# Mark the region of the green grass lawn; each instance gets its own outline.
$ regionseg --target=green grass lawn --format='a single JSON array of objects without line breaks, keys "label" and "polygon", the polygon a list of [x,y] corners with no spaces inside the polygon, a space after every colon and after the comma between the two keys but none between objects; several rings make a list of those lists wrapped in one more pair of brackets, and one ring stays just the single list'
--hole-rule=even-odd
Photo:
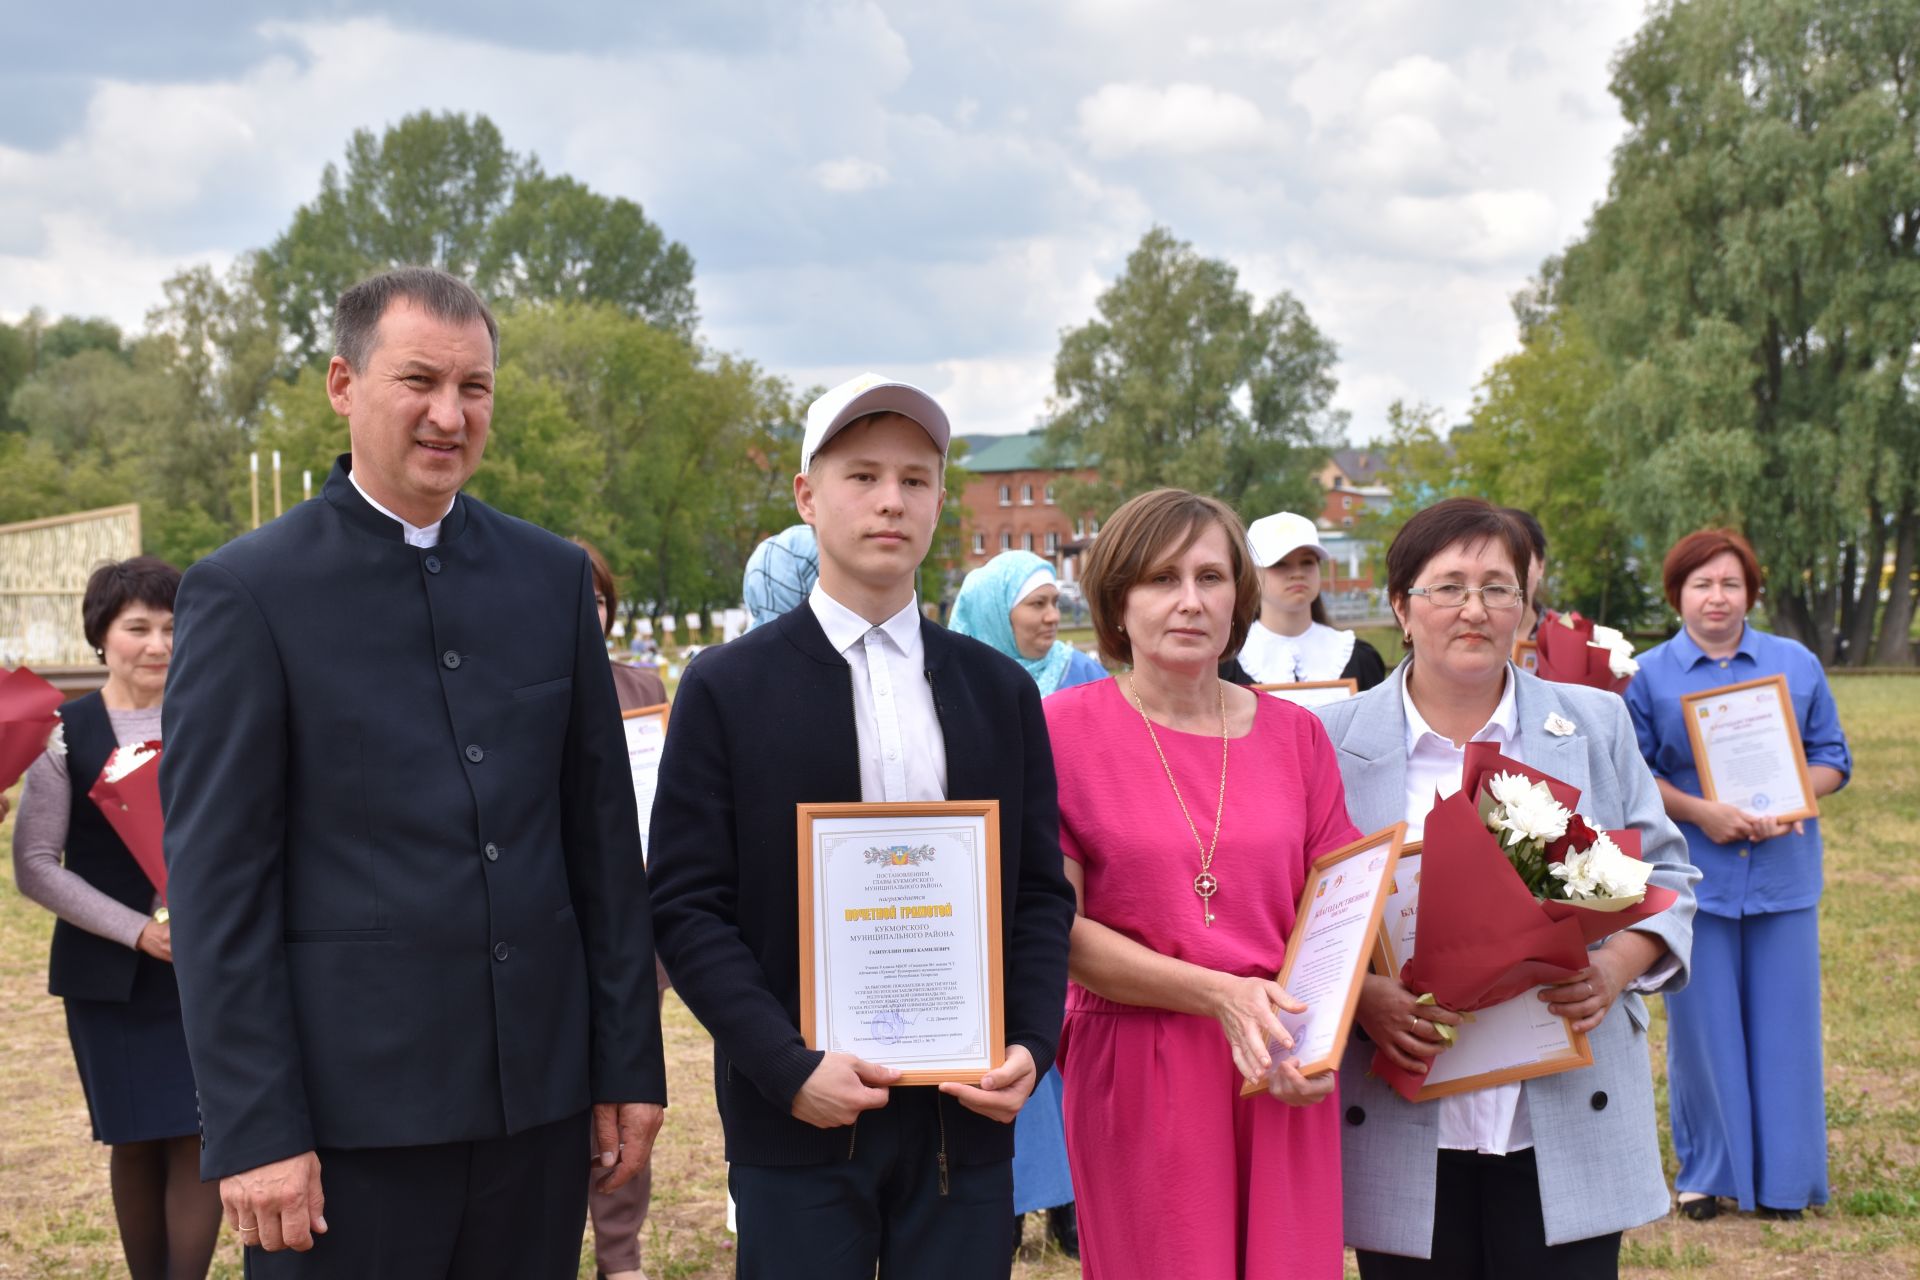
[{"label": "green grass lawn", "polygon": [[[1670,1218],[1629,1233],[1624,1272],[1633,1277],[1908,1277],[1920,1272],[1920,921],[1920,867],[1912,853],[1920,811],[1920,678],[1861,677],[1835,680],[1835,694],[1856,753],[1856,782],[1825,805],[1829,887],[1822,905],[1826,1059],[1834,1203],[1799,1224],[1767,1224],[1736,1214],[1702,1225]],[[92,1143],[57,1001],[43,994],[51,918],[12,890],[10,862],[0,877],[0,1169],[0,1280],[124,1275],[108,1194],[105,1149]],[[718,1123],[711,1104],[709,1041],[682,1005],[669,995],[666,1022],[672,1107],[656,1155],[655,1208],[647,1229],[646,1264],[653,1280],[705,1280],[732,1274]],[[1055,1280],[1078,1275],[1078,1267],[1041,1245],[1037,1219],[1014,1275]],[[239,1277],[238,1245],[228,1237],[215,1264],[216,1277]],[[1397,636],[1368,634],[1391,664],[1398,656]],[[593,1276],[590,1250],[583,1250],[581,1277]]]}]

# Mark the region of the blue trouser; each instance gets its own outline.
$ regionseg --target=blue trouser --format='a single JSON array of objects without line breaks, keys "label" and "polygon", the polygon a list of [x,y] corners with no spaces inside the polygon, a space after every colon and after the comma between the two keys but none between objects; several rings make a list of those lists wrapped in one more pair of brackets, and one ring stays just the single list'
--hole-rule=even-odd
[{"label": "blue trouser", "polygon": [[1800,1209],[1827,1202],[1829,1196],[1824,1098],[1819,947],[1816,908],[1731,918],[1700,912],[1694,917],[1690,984],[1667,997],[1669,1094],[1674,1145],[1680,1166],[1676,1189],[1737,1199],[1740,1208]]}]

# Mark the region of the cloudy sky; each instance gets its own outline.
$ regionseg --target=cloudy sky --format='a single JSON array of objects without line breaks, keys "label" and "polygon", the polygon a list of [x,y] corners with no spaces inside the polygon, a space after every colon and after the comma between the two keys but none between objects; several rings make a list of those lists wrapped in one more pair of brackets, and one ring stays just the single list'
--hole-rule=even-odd
[{"label": "cloudy sky", "polygon": [[1463,412],[1488,363],[1516,346],[1507,297],[1580,228],[1604,189],[1622,121],[1606,88],[1612,56],[1643,19],[1642,0],[1353,0],[1309,7],[1262,0],[824,0],[567,4],[205,0],[181,6],[116,2],[17,7],[0,53],[0,316],[15,318],[33,306],[139,324],[167,275],[199,261],[221,266],[280,232],[356,127],[378,128],[418,109],[486,113],[514,147],[607,193],[629,196],[693,252],[705,339],[805,384],[873,367],[933,388],[965,431],[1026,430],[1044,410],[1059,330],[1083,322],[1144,231],[1156,222],[1236,267],[1257,296],[1290,289],[1341,347],[1339,404],[1351,411],[1355,441],[1371,438],[1397,396]]}]

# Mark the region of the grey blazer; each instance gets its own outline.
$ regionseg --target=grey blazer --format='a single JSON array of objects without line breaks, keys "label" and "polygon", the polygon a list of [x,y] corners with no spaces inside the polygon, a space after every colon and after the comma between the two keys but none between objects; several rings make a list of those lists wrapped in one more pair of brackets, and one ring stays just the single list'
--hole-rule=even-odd
[{"label": "grey blazer", "polygon": [[[1522,1086],[1534,1137],[1547,1244],[1554,1245],[1619,1231],[1661,1217],[1670,1205],[1661,1163],[1646,1034],[1648,1013],[1641,995],[1629,992],[1590,1035],[1594,1065],[1525,1082]],[[1546,682],[1509,666],[1516,685],[1517,739],[1508,749],[1513,756],[1581,790],[1580,812],[1604,828],[1641,830],[1643,858],[1656,865],[1650,880],[1678,891],[1676,904],[1636,928],[1662,938],[1680,967],[1658,989],[1676,991],[1688,981],[1696,868],[1689,864],[1685,840],[1666,814],[1653,778],[1640,754],[1625,702],[1613,693]],[[1430,1256],[1436,1189],[1439,1105],[1409,1103],[1368,1072],[1375,1045],[1357,1035],[1350,1040],[1341,1070],[1345,1239],[1354,1248],[1423,1258]],[[1362,831],[1375,830],[1405,818],[1406,726],[1401,690],[1409,664],[1403,663],[1383,684],[1356,698],[1317,709],[1336,748],[1351,818]],[[1557,737],[1544,730],[1554,712],[1574,724],[1574,733]]]}]

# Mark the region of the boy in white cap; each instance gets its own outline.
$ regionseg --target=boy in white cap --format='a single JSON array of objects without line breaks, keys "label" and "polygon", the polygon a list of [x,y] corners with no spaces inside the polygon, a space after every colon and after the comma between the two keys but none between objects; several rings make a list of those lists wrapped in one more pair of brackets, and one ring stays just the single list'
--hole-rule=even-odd
[{"label": "boy in white cap", "polygon": [[[1052,760],[1036,685],[1007,657],[921,619],[913,583],[939,518],[950,426],[942,408],[920,388],[866,373],[826,393],[810,407],[794,489],[797,510],[819,539],[819,579],[804,606],[703,656],[680,686],[653,815],[649,872],[660,951],[682,999],[715,1037],[715,1083],[740,1230],[740,1277],[987,1277],[1010,1274],[1012,1121],[1053,1058],[1062,1016],[1073,899],[1062,872]],[[975,1085],[896,1088],[897,1072],[842,1053],[807,1049],[800,1032],[796,804],[812,801],[999,800],[1006,1058]]]}]

